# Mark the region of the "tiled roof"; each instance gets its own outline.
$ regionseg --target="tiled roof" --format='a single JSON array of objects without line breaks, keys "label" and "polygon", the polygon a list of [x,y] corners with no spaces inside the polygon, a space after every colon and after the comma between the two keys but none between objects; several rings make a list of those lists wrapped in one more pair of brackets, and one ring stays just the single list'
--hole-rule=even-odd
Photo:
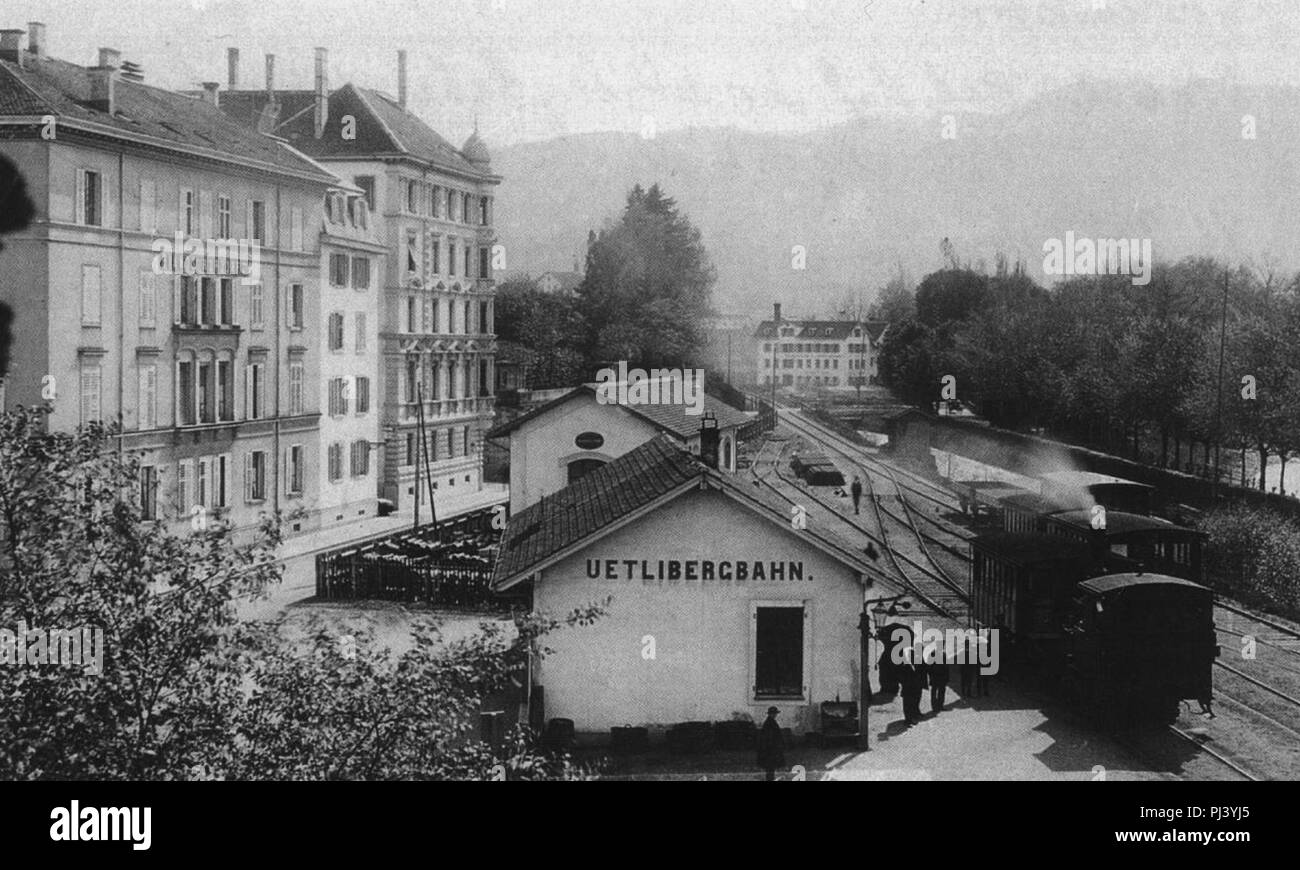
[{"label": "tiled roof", "polygon": [[[369,156],[405,154],[449,170],[478,177],[491,175],[470,162],[455,148],[420,119],[380,92],[347,83],[329,94],[327,132],[318,140],[314,134],[314,92],[307,90],[276,90],[276,97],[280,105],[275,132],[306,154],[319,158],[346,158],[361,159]],[[243,123],[255,126],[267,102],[266,90],[236,90],[221,93],[221,104],[224,111]],[[345,114],[356,118],[355,139],[343,139],[339,121]]]},{"label": "tiled roof", "polygon": [[[700,479],[781,526],[789,528],[789,504],[763,489],[747,485],[709,467],[660,435],[531,506],[512,518],[502,539],[499,558],[494,570],[493,587],[498,590],[517,582],[548,559],[589,538],[675,490],[681,492]],[[814,546],[863,575],[885,576],[860,557],[855,547],[834,533],[809,527],[798,532]]]},{"label": "tiled roof", "polygon": [[[780,321],[783,328],[794,328],[794,333],[781,338],[790,339],[842,341],[850,337],[853,329],[858,325],[858,321],[786,320]],[[882,321],[865,321],[861,323],[872,343],[877,341],[889,324]],[[773,320],[765,320],[760,322],[755,332],[755,338],[772,337],[774,324]]]},{"label": "tiled roof", "polygon": [[[661,430],[669,433],[682,440],[695,436],[701,430],[704,414],[695,415],[687,414],[685,405],[668,404],[652,405],[620,405],[615,406],[644,419]],[[584,384],[559,397],[536,408],[526,414],[492,429],[485,436],[489,438],[499,438],[508,435],[523,425],[578,396],[585,394],[596,396],[596,384]],[[705,412],[713,412],[720,429],[739,427],[750,420],[748,416],[723,402],[705,394],[703,408]]]},{"label": "tiled roof", "polygon": [[64,121],[92,123],[115,130],[125,138],[148,137],[182,148],[221,152],[237,163],[254,161],[288,171],[315,176],[325,180],[335,180],[317,164],[276,140],[238,123],[206,101],[119,77],[114,84],[116,114],[111,115],[91,105],[91,76],[87,68],[53,58],[24,55],[23,66],[0,60],[0,115],[53,115]]},{"label": "tiled roof", "polygon": [[563,489],[542,499],[511,519],[501,542],[500,556],[494,571],[494,585],[509,579],[695,478],[705,470],[705,466],[688,453],[679,449],[661,437],[656,437],[590,473]]}]

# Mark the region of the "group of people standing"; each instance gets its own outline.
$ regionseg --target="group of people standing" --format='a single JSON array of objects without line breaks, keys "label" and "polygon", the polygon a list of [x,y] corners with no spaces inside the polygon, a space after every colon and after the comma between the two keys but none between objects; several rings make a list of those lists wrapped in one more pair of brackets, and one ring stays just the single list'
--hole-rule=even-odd
[{"label": "group of people standing", "polygon": [[[914,724],[922,718],[921,699],[925,687],[930,689],[930,711],[933,715],[941,712],[945,704],[951,664],[946,657],[930,663],[917,663],[908,661],[896,666],[899,691],[903,701],[904,718],[908,725]],[[989,677],[982,672],[977,659],[973,656],[968,656],[960,665],[961,697],[970,698],[989,695]]]}]

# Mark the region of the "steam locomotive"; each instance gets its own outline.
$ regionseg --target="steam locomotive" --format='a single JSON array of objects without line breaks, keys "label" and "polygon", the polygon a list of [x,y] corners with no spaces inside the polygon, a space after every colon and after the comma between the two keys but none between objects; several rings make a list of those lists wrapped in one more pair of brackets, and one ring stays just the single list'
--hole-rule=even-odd
[{"label": "steam locomotive", "polygon": [[1211,667],[1218,654],[1213,622],[1213,593],[1201,583],[1204,534],[1150,514],[1150,488],[1112,477],[1102,481],[1075,478],[1073,487],[1059,477],[1037,493],[1000,487],[996,496],[1003,526],[971,539],[970,587],[972,626],[998,628],[1004,633],[1003,658],[1011,667],[1030,671],[1064,692],[1071,702],[1110,726],[1146,721],[1173,721],[1183,700],[1209,701],[1212,693]]}]

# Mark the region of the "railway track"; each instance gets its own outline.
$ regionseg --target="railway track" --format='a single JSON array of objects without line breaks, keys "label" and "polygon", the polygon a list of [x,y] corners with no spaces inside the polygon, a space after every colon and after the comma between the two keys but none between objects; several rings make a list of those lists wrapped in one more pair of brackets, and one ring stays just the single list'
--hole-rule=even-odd
[{"label": "railway track", "polygon": [[[750,471],[756,482],[766,486],[779,497],[792,505],[806,504],[809,499],[861,534],[886,553],[898,580],[909,593],[935,612],[963,625],[969,612],[965,591],[945,577],[890,545],[883,515],[873,497],[872,502],[876,507],[877,530],[873,530],[858,520],[842,512],[843,506],[783,474],[780,466],[787,447],[779,447],[768,468],[763,466],[767,461],[763,457],[773,441],[764,441],[755,455]],[[792,489],[798,493],[802,501],[789,496],[785,489]],[[783,485],[779,486],[771,481],[773,476]]]},{"label": "railway track", "polygon": [[1248,781],[1265,781],[1266,778],[1258,775],[1228,755],[1210,746],[1205,742],[1177,726],[1169,725],[1169,731],[1229,768]]},{"label": "railway track", "polygon": [[[871,472],[860,459],[864,457],[859,448],[834,431],[786,409],[782,409],[778,413],[784,411],[785,421],[794,431],[831,449],[845,459],[855,471],[861,472],[872,497],[873,507],[879,519],[883,535],[885,526],[884,519],[885,514],[907,529],[915,539],[919,553],[933,567],[929,572],[940,576],[945,585],[964,594],[960,584],[931,550],[931,544],[936,544],[965,564],[970,560],[965,547],[965,538],[910,506],[901,483],[890,466],[875,461],[876,476],[884,477],[895,491],[892,495],[879,493]],[[961,542],[960,548],[923,531],[915,519],[918,513]],[[885,504],[889,498],[897,499],[902,515],[888,509]]]}]

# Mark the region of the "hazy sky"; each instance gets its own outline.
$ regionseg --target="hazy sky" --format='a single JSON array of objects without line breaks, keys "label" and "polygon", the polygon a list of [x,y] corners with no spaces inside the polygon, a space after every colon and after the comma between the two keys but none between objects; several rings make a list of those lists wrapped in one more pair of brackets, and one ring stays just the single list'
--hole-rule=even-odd
[{"label": "hazy sky", "polygon": [[4,0],[4,27],[24,27],[28,20],[44,20],[52,55],[91,64],[98,46],[114,47],[144,66],[147,82],[186,89],[203,80],[225,80],[225,47],[240,46],[244,86],[263,86],[263,54],[276,54],[278,85],[310,88],[315,45],[329,48],[331,86],[351,80],[395,94],[397,48],[408,49],[411,107],[457,144],[471,131],[475,115],[490,146],[600,130],[639,131],[649,115],[659,131],[695,125],[730,125],[761,131],[801,131],[872,113],[915,113],[958,107],[995,110],[1074,79],[1140,76],[1162,84],[1197,77],[1233,78],[1246,83],[1300,84],[1300,4],[1293,0],[1177,2],[1154,0],[928,0],[464,0],[452,3],[422,0]]}]

